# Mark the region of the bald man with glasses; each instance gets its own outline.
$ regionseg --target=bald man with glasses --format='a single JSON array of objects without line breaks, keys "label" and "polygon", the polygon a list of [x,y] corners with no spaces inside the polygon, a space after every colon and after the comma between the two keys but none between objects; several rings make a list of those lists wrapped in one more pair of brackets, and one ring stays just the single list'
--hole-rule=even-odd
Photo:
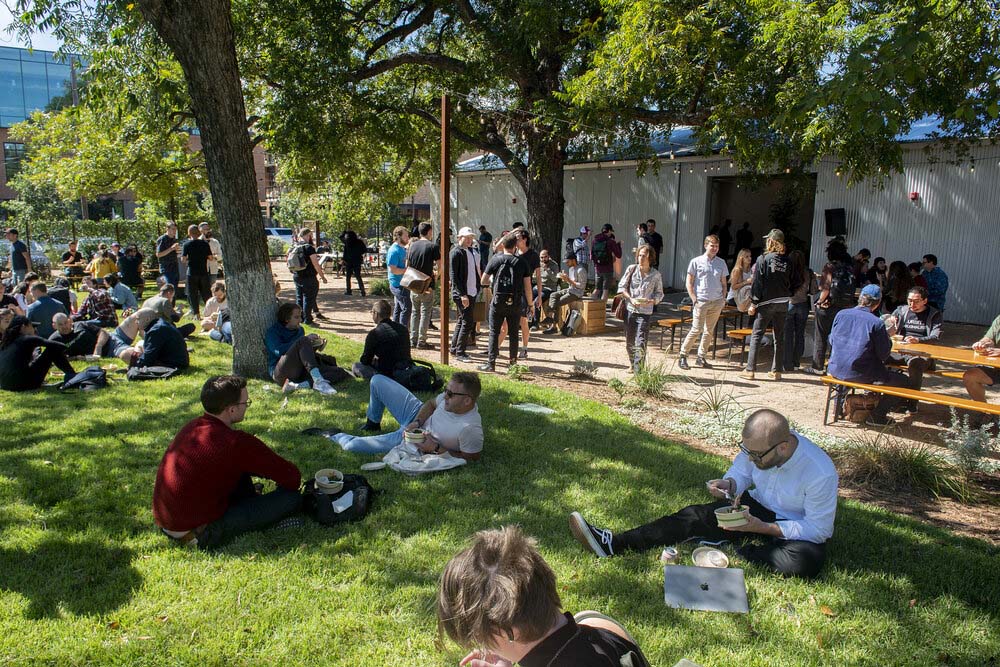
[{"label": "bald man with glasses", "polygon": [[[737,540],[742,543],[736,552],[747,561],[761,565],[783,575],[810,578],[818,575],[825,561],[827,540],[832,537],[837,501],[838,477],[832,461],[824,451],[805,437],[791,430],[786,418],[773,410],[761,409],[749,416],[744,425],[739,453],[723,478],[707,481],[708,492],[720,501],[691,506],[621,534],[592,526],[576,511],[570,515],[570,528],[577,540],[586,548],[601,557],[677,544],[692,538],[712,540]],[[749,509],[748,524],[727,530],[718,527],[714,510],[731,504],[729,498],[738,497]]]}]

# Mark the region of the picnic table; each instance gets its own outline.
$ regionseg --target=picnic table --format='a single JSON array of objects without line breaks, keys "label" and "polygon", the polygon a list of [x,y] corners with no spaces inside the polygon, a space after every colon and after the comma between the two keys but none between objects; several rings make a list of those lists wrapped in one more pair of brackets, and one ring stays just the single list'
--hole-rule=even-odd
[{"label": "picnic table", "polygon": [[993,357],[978,353],[970,349],[922,343],[914,343],[910,344],[894,342],[892,350],[896,353],[924,356],[937,360],[969,365],[979,365],[1000,368],[1000,357]]}]

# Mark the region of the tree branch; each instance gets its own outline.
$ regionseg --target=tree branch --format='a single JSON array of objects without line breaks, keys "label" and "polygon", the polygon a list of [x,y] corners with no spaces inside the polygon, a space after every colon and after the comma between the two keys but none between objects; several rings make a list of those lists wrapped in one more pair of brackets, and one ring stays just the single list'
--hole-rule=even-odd
[{"label": "tree branch", "polygon": [[698,125],[703,123],[710,114],[703,111],[699,111],[679,113],[671,111],[663,111],[638,108],[634,108],[622,111],[623,116],[642,122],[651,124],[672,125]]},{"label": "tree branch", "polygon": [[369,48],[365,55],[365,60],[367,60],[385,45],[396,39],[404,40],[408,36],[421,27],[428,24],[432,21],[436,11],[433,4],[427,4],[410,23],[403,24],[387,32],[376,39]]},{"label": "tree branch", "polygon": [[348,75],[348,81],[356,83],[379,75],[406,65],[419,65],[428,66],[439,70],[461,74],[467,72],[468,66],[466,62],[451,57],[438,54],[410,53],[404,53],[378,62]]}]

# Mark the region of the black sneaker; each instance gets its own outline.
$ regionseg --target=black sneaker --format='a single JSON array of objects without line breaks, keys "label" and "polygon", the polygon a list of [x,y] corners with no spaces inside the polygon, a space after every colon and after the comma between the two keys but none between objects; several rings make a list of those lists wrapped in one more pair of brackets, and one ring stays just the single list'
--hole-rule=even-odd
[{"label": "black sneaker", "polygon": [[318,320],[325,321],[329,321],[329,318],[322,313],[314,313],[314,318]]},{"label": "black sneaker", "polygon": [[823,370],[815,368],[811,366],[806,366],[803,370],[805,373],[816,376],[823,376],[826,374]]},{"label": "black sneaker", "polygon": [[382,431],[380,422],[374,422],[370,420],[366,419],[366,423],[361,429],[362,431],[367,432],[378,432]]},{"label": "black sneaker", "polygon": [[678,365],[680,369],[685,370],[691,370],[687,360],[686,356],[678,356]]},{"label": "black sneaker", "polygon": [[463,353],[459,353],[454,355],[455,360],[460,362],[467,363],[471,363],[473,360],[468,355]]},{"label": "black sneaker", "polygon": [[543,331],[544,334],[554,334],[558,332],[558,328],[554,326],[551,326]]},{"label": "black sneaker", "polygon": [[569,518],[570,529],[575,538],[587,549],[591,551],[600,558],[608,557],[614,554],[612,546],[612,530],[595,528],[585,521],[579,512],[572,512]]},{"label": "black sneaker", "polygon": [[495,372],[495,364],[490,362],[486,362],[477,367],[477,370],[483,372]]},{"label": "black sneaker", "polygon": [[702,368],[710,369],[713,367],[709,363],[705,358],[701,356],[696,356],[695,366]]},{"label": "black sneaker", "polygon": [[895,424],[895,420],[887,416],[880,418],[874,415],[870,415],[865,421],[865,425],[879,427],[889,426]]}]

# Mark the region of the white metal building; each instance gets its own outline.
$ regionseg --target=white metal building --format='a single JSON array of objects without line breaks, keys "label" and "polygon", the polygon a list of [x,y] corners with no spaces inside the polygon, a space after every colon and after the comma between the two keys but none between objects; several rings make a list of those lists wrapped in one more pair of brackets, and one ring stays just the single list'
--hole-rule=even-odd
[{"label": "white metal building", "polygon": [[[952,321],[988,324],[1000,311],[1000,290],[994,283],[1000,261],[1000,146],[980,145],[958,164],[946,162],[955,158],[929,141],[907,141],[904,173],[887,178],[881,189],[867,183],[849,187],[832,159],[814,167],[815,191],[803,199],[796,234],[809,250],[810,265],[818,271],[825,262],[825,209],[844,208],[846,213],[848,248],[852,253],[865,246],[877,257],[913,263],[926,253],[934,253],[950,279],[945,317]],[[652,217],[665,241],[660,266],[665,285],[682,288],[688,259],[702,252],[702,242],[709,229],[727,217],[733,220],[733,233],[744,221],[749,222],[757,246],[771,225],[769,214],[784,174],[777,174],[769,186],[754,192],[739,183],[735,170],[722,157],[678,156],[662,160],[658,176],[649,172],[639,177],[634,161],[615,161],[569,165],[564,173],[565,223],[563,238],[576,236],[581,225],[597,230],[610,221],[627,255],[636,245],[636,225]],[[525,197],[518,183],[503,169],[486,170],[478,158],[459,165],[451,181],[452,228],[485,226],[494,235],[526,219]],[[433,188],[432,220],[439,219],[439,189]],[[929,158],[923,147],[929,147],[938,160]]]}]

